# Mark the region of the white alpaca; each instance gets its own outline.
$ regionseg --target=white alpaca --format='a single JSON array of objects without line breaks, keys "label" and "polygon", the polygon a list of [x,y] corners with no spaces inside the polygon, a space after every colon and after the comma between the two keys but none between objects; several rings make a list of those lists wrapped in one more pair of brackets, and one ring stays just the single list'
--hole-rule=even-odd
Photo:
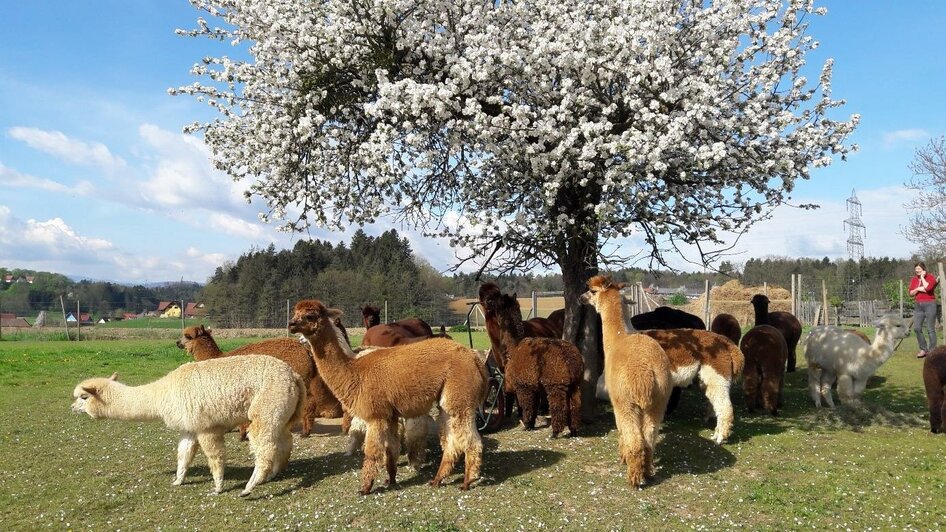
[{"label": "white alpaca", "polygon": [[888,316],[880,319],[877,324],[877,334],[872,344],[868,344],[856,334],[834,326],[819,326],[812,329],[806,341],[805,355],[808,365],[809,391],[816,407],[820,407],[822,396],[829,407],[834,407],[831,391],[832,384],[837,381],[839,399],[844,403],[856,403],[862,395],[868,380],[881,365],[891,357],[899,340],[909,335],[911,325],[894,316]]},{"label": "white alpaca", "polygon": [[118,382],[114,374],[109,378],[94,378],[83,381],[74,390],[73,412],[89,414],[94,419],[115,419],[139,421],[162,420],[168,427],[181,433],[174,485],[181,485],[199,445],[206,455],[214,481],[214,493],[221,493],[224,469],[224,434],[234,427],[249,422],[249,442],[255,457],[255,468],[241,495],[248,495],[256,485],[269,480],[286,467],[292,446],[291,425],[303,415],[306,392],[305,382],[284,362],[270,356],[246,355],[185,364],[158,380],[141,386],[131,387]]}]

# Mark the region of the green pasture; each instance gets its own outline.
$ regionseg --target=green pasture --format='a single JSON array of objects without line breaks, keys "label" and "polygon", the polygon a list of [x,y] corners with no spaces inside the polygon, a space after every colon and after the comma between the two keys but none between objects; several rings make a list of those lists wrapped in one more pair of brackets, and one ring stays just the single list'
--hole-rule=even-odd
[{"label": "green pasture", "polygon": [[[401,458],[397,488],[379,488],[369,496],[358,496],[360,457],[345,457],[346,438],[338,434],[337,422],[321,423],[315,436],[296,439],[289,470],[244,499],[237,495],[253,469],[248,447],[232,433],[227,437],[228,461],[224,494],[214,496],[206,460],[198,454],[186,485],[172,487],[177,436],[159,423],[97,421],[70,413],[71,390],[82,378],[119,373],[120,380],[134,385],[154,380],[188,359],[170,340],[0,342],[0,522],[9,530],[64,529],[145,529],[238,530],[283,529],[455,530],[639,530],[706,529],[710,530],[875,529],[946,530],[944,507],[946,437],[930,435],[915,338],[905,340],[893,358],[881,367],[866,392],[863,407],[815,410],[807,396],[805,364],[799,348],[799,371],[786,375],[784,412],[778,417],[742,414],[741,391],[733,390],[737,416],[732,439],[721,447],[711,443],[712,426],[702,420],[702,400],[696,390],[685,390],[681,407],[666,419],[657,451],[659,469],[656,481],[641,490],[629,488],[617,456],[616,430],[607,405],[599,404],[600,415],[578,438],[550,439],[548,428],[527,432],[510,420],[501,431],[485,435],[483,480],[468,492],[458,491],[459,466],[446,488],[429,487],[439,453],[435,436],[430,439],[431,461],[417,474]],[[220,340],[222,349],[230,349],[249,340]],[[476,333],[477,345],[486,346],[484,333]]]}]

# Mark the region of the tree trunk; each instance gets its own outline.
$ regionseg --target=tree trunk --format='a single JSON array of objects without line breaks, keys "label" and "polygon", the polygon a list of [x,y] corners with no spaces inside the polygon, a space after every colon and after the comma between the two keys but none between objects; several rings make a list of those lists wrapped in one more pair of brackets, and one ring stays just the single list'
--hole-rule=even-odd
[{"label": "tree trunk", "polygon": [[595,421],[596,401],[595,393],[598,379],[603,369],[603,356],[601,336],[601,320],[594,308],[579,302],[579,296],[586,291],[586,282],[592,276],[598,273],[597,263],[596,234],[585,234],[570,236],[565,248],[559,255],[559,263],[562,270],[566,313],[564,337],[575,344],[582,353],[585,369],[582,385],[582,406],[581,411],[583,423],[591,423]]}]

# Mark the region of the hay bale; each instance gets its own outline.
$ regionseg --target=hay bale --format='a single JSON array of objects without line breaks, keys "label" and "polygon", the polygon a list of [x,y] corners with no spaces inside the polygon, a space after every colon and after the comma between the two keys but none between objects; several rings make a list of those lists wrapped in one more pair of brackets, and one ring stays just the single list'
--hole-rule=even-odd
[{"label": "hay bale", "polygon": [[[754,309],[749,301],[755,294],[766,294],[765,286],[744,286],[737,280],[732,280],[724,284],[711,289],[710,314],[707,323],[711,323],[715,316],[722,313],[727,313],[736,317],[742,327],[754,326]],[[769,284],[768,289],[768,296],[770,300],[769,311],[792,311],[791,292],[779,286]],[[687,312],[703,317],[706,298],[705,294],[679,308]]]}]

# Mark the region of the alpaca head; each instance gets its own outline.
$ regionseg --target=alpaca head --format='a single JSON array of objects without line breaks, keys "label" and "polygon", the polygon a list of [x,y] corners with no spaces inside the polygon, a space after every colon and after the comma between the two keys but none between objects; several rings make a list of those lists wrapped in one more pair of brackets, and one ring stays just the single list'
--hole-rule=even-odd
[{"label": "alpaca head", "polygon": [[753,307],[757,309],[767,309],[769,305],[770,301],[768,297],[762,294],[755,294],[750,301]]},{"label": "alpaca head", "polygon": [[376,307],[367,304],[360,307],[362,313],[364,325],[366,329],[380,324],[380,307]]},{"label": "alpaca head", "polygon": [[910,335],[913,322],[912,318],[906,321],[896,316],[882,316],[875,324],[878,329],[878,337],[882,334],[888,335],[893,340],[899,340]]},{"label": "alpaca head", "polygon": [[324,304],[317,300],[302,300],[295,305],[294,312],[292,317],[288,324],[288,329],[291,334],[301,334],[307,338],[314,335],[324,329],[333,330],[337,330],[333,322],[343,314],[341,310],[327,308]]},{"label": "alpaca head", "polygon": [[616,283],[607,276],[602,275],[598,275],[589,279],[587,283],[588,290],[578,298],[582,303],[594,306],[596,310],[600,310],[600,294],[610,291],[620,291],[625,285],[625,283]]},{"label": "alpaca head", "polygon": [[106,390],[113,382],[117,382],[117,373],[113,373],[110,378],[93,378],[85,380],[75,387],[73,394],[74,401],[71,407],[72,411],[79,414],[85,413],[94,418],[98,418],[105,417],[107,408],[107,395]]},{"label": "alpaca head", "polygon": [[510,332],[518,339],[524,338],[525,334],[520,305],[516,294],[499,294],[493,301],[494,308],[501,328]]},{"label": "alpaca head", "polygon": [[175,342],[178,348],[187,350],[188,352],[192,354],[195,347],[196,347],[194,342],[197,338],[204,337],[211,338],[211,334],[212,330],[206,328],[203,325],[191,326],[184,329],[182,337]]}]

